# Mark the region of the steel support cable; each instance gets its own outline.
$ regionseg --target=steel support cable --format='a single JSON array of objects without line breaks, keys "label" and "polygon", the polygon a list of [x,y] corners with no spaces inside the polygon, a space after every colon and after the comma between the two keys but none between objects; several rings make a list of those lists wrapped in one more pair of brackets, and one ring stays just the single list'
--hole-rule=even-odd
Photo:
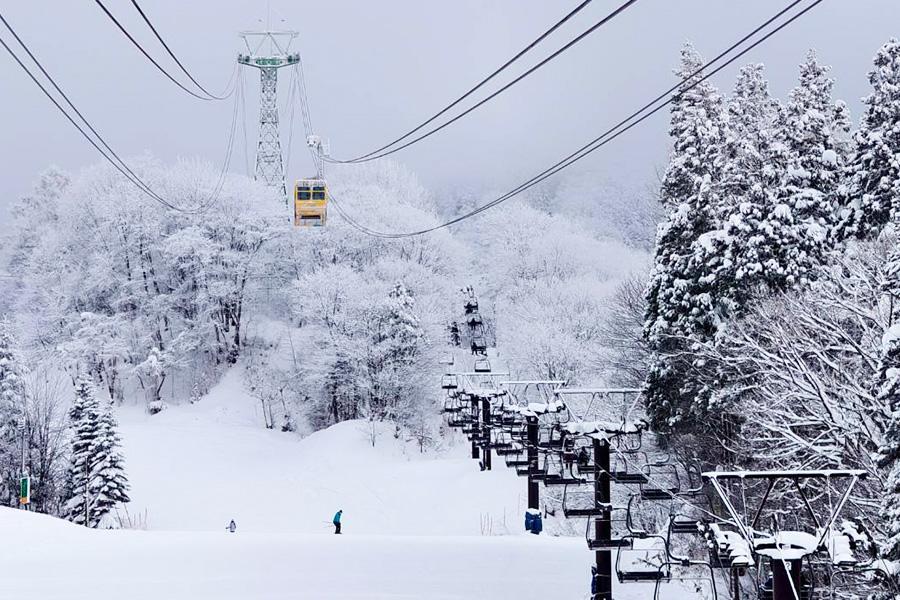
[{"label": "steel support cable", "polygon": [[399,143],[419,131],[456,106],[516,62],[578,13],[593,0],[584,0],[560,20],[506,62],[451,103],[417,126],[396,139],[368,153],[355,158],[340,162],[355,162],[381,152]]},{"label": "steel support cable", "polygon": [[313,134],[310,111],[308,104],[307,87],[306,88],[305,76],[303,68],[302,58],[299,58],[297,64],[299,80],[299,87],[301,95],[301,111],[305,130],[308,136]]},{"label": "steel support cable", "polygon": [[0,43],[3,47],[48,98],[79,132],[101,155],[106,160],[127,179],[142,191],[156,201],[173,210],[181,210],[163,199],[156,196],[153,192],[148,190],[142,181],[134,178],[104,151],[90,135],[72,118],[52,95],[37,79],[24,63],[20,60],[2,38],[0,38]]},{"label": "steel support cable", "polygon": [[[816,0],[810,5],[794,15],[724,63],[695,81],[691,82],[692,79],[717,62],[793,8],[805,0],[794,0],[790,4],[730,47],[633,113],[588,143],[542,172],[497,198],[471,211],[435,226],[415,231],[399,233],[391,232],[384,232],[366,228],[366,233],[385,238],[400,238],[418,236],[451,226],[488,210],[531,188],[597,150],[661,110],[674,100],[668,95],[677,90],[688,91],[719,72],[820,4],[824,0]],[[656,104],[665,99],[663,103],[653,108]],[[640,115],[651,108],[650,112]]]},{"label": "steel support cable", "polygon": [[353,160],[338,160],[325,157],[326,162],[346,164],[356,164],[376,160],[393,154],[411,146],[435,134],[471,113],[535,72],[586,38],[637,2],[639,0],[628,0],[559,49],[499,89],[451,119],[421,135],[397,147],[378,153],[373,153]]},{"label": "steel support cable", "polygon": [[185,209],[174,205],[158,194],[133,171],[125,161],[121,158],[71,100],[40,62],[1,13],[0,20],[57,92],[95,137],[96,142],[71,116],[8,45],[0,38],[0,43],[31,79],[57,108],[103,157],[145,194],[169,209],[188,214],[200,212],[217,199],[224,183],[224,177],[229,164],[236,120],[236,107],[233,113],[229,146],[226,150],[226,159],[213,193],[204,203],[193,209]]},{"label": "steel support cable", "polygon": [[209,101],[215,98],[198,94],[185,86],[175,78],[152,57],[132,35],[106,7],[101,0],[95,0],[95,2],[107,16],[128,39],[163,75],[188,94],[200,100]]},{"label": "steel support cable", "polygon": [[247,131],[246,104],[246,94],[243,70],[239,69],[237,86],[239,84],[238,95],[241,107],[241,123],[243,138],[243,149],[246,177],[251,177],[251,171],[249,157],[249,143]]},{"label": "steel support cable", "polygon": [[142,191],[156,201],[173,210],[180,210],[156,194],[124,162],[87,120],[48,74],[2,15],[0,13],[0,20],[11,33],[67,103],[97,139],[96,141],[85,130],[65,109],[2,38],[0,38],[0,44],[32,81],[66,118],[105,159],[124,176]]},{"label": "steel support cable", "polygon": [[234,88],[229,89],[232,79],[227,83],[223,92],[219,96],[210,92],[195,79],[182,63],[163,38],[136,0],[131,0],[133,5],[151,30],[157,39],[181,70],[190,80],[194,85],[208,95],[211,99],[220,100],[228,99],[234,92]]},{"label": "steel support cable", "polygon": [[294,128],[295,112],[295,106],[297,90],[296,79],[297,77],[296,68],[292,68],[291,74],[286,110],[289,110],[289,125],[288,132],[289,134],[287,147],[285,155],[285,161],[284,168],[286,172],[290,169],[292,150]]},{"label": "steel support cable", "polygon": [[301,111],[304,129],[306,136],[306,143],[315,167],[317,177],[324,177],[325,165],[321,152],[321,146],[315,147],[309,144],[309,139],[313,134],[313,130],[310,113],[308,106],[308,98],[301,58],[298,64],[297,79],[294,81],[297,89],[297,97],[301,107]]}]

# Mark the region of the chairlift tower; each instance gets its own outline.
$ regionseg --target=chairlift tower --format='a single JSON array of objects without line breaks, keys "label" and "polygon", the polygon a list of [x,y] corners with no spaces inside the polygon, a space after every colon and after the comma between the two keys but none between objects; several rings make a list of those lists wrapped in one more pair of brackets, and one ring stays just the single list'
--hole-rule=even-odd
[{"label": "chairlift tower", "polygon": [[276,31],[266,30],[264,31],[244,31],[239,34],[246,44],[247,54],[239,53],[237,59],[239,65],[257,68],[260,72],[260,118],[255,170],[255,179],[262,181],[270,188],[275,188],[287,202],[284,168],[279,131],[279,123],[277,99],[277,74],[279,69],[300,64],[300,53],[290,53],[290,44],[298,35],[298,31],[286,30]]}]

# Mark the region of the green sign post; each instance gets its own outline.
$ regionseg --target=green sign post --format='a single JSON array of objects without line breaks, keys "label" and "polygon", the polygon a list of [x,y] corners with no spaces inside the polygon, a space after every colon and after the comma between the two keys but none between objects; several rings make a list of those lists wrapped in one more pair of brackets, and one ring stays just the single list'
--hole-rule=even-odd
[{"label": "green sign post", "polygon": [[20,496],[19,501],[20,505],[27,506],[30,502],[30,476],[24,474],[20,479]]}]

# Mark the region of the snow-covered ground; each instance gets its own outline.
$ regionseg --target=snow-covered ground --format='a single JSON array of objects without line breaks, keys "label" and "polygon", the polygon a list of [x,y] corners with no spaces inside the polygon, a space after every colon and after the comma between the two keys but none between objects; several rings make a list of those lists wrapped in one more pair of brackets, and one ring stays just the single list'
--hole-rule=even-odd
[{"label": "snow-covered ground", "polygon": [[0,528],[8,542],[0,547],[0,562],[7,572],[0,580],[0,598],[26,597],[48,599],[127,598],[131,600],[232,599],[433,599],[584,598],[588,583],[590,555],[578,539],[519,537],[343,535],[242,531],[232,534],[224,532],[90,531],[51,518],[0,508]]},{"label": "snow-covered ground", "polygon": [[284,532],[327,533],[334,512],[343,509],[346,534],[419,535],[473,535],[520,532],[526,492],[525,483],[504,467],[484,474],[467,455],[467,446],[458,444],[444,453],[420,454],[415,444],[394,440],[391,428],[381,428],[373,448],[366,422],[346,422],[304,438],[262,428],[263,418],[255,413],[259,404],[242,390],[240,372],[233,370],[198,404],[174,407],[152,417],[137,409],[120,410],[119,417],[127,469],[132,485],[131,515],[146,515],[151,530],[221,530],[233,518],[242,533]]},{"label": "snow-covered ground", "polygon": [[[239,372],[232,370],[210,394],[196,405],[175,407],[151,418],[137,410],[122,410],[119,415],[128,471],[133,487],[132,517],[147,515],[148,530],[90,531],[50,517],[0,508],[0,528],[7,543],[0,545],[0,561],[7,575],[0,577],[0,598],[28,597],[46,599],[128,598],[133,600],[230,599],[464,599],[469,600],[587,598],[592,557],[582,539],[522,534],[525,483],[504,467],[481,473],[461,443],[442,453],[420,455],[414,445],[394,439],[389,430],[382,432],[373,449],[364,423],[347,422],[304,438],[262,429],[252,401],[241,389]],[[652,586],[628,585],[617,592],[617,598],[652,598]],[[344,510],[344,536],[332,534],[330,519],[339,507]],[[224,530],[232,517],[239,528],[233,535]]]}]

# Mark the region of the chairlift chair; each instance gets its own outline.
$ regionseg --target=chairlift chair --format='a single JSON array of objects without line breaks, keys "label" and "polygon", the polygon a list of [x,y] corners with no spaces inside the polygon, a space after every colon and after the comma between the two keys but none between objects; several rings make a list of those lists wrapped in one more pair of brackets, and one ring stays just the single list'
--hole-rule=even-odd
[{"label": "chairlift chair", "polygon": [[648,582],[669,581],[671,574],[667,553],[665,546],[665,539],[660,536],[648,536],[643,540],[652,540],[657,539],[662,542],[663,547],[635,548],[633,541],[630,546],[620,548],[617,553],[616,560],[616,573],[620,583],[637,582]]},{"label": "chairlift chair", "polygon": [[529,459],[528,464],[516,468],[516,474],[519,476],[526,476],[534,480],[541,481],[546,474],[546,463],[542,467],[540,463],[534,464]]},{"label": "chairlift chair", "polygon": [[[634,536],[630,536],[622,532],[627,519],[625,507],[617,507],[600,505],[603,510],[601,515],[587,520],[585,537],[589,551],[593,551],[617,548],[629,548],[633,543]],[[609,539],[600,539],[597,535],[598,525],[609,523],[611,534]],[[620,526],[616,527],[617,522]]]},{"label": "chairlift chair", "polygon": [[538,438],[537,447],[546,450],[561,450],[564,444],[564,433],[562,429],[555,425],[550,425],[552,426],[541,427]]},{"label": "chairlift chair", "polygon": [[447,425],[452,428],[463,428],[473,422],[473,418],[470,414],[466,414],[461,410],[457,412],[450,413],[447,419]]},{"label": "chairlift chair", "polygon": [[491,366],[490,361],[486,358],[480,358],[475,360],[474,367],[474,372],[479,373],[491,373]]},{"label": "chairlift chair", "polygon": [[503,451],[513,450],[514,446],[512,441],[506,432],[497,430],[493,428],[494,432],[488,445],[489,448],[497,451],[498,455]]},{"label": "chairlift chair", "polygon": [[[627,485],[642,485],[648,483],[648,478],[643,472],[639,471],[629,470],[629,462],[617,453],[615,457],[610,471],[611,479],[616,483]],[[643,452],[639,453],[645,456]]]},{"label": "chairlift chair", "polygon": [[513,441],[511,440],[507,446],[494,449],[499,456],[517,456],[521,454],[523,449],[522,445],[518,442]]},{"label": "chairlift chair", "polygon": [[458,380],[456,375],[451,374],[447,374],[442,377],[441,385],[442,389],[449,390],[453,390],[458,389]]},{"label": "chairlift chair", "polygon": [[579,482],[581,483],[565,485],[562,503],[563,513],[566,518],[572,518],[602,516],[606,510],[596,500],[596,495],[593,486],[589,486],[583,485],[587,482]]},{"label": "chairlift chair", "polygon": [[530,461],[522,450],[514,454],[509,454],[504,456],[506,467],[518,469],[527,467]]},{"label": "chairlift chair", "polygon": [[874,588],[879,586],[886,590],[890,590],[890,576],[881,568],[876,568],[870,565],[847,569],[832,571],[830,585],[834,599],[871,597]]},{"label": "chairlift chair", "polygon": [[670,518],[668,530],[670,534],[693,535],[701,535],[701,523],[697,520],[683,517],[679,518],[677,515]]},{"label": "chairlift chair", "polygon": [[[684,587],[696,592],[698,597],[708,600],[718,600],[718,593],[714,571],[709,563],[696,561],[682,562],[668,562],[661,566],[669,571],[669,579],[660,578],[656,583],[654,593],[654,600],[679,600],[684,598]],[[676,574],[676,569],[680,571],[687,568],[699,569],[703,571],[703,575]],[[661,594],[663,589],[672,591],[670,595],[668,591]],[[683,584],[674,587],[666,584]],[[708,577],[706,571],[710,572]]]},{"label": "chairlift chair", "polygon": [[641,428],[636,430],[619,433],[613,436],[613,444],[616,452],[624,454],[630,454],[642,452],[643,434]]},{"label": "chairlift chair", "polygon": [[750,567],[750,557],[745,555],[749,552],[749,546],[747,546],[740,534],[735,530],[725,528],[721,525],[714,523],[708,523],[703,526],[702,532],[707,544],[709,555],[709,562],[715,569],[731,569],[737,567]]},{"label": "chairlift chair", "polygon": [[642,469],[643,473],[647,479],[647,482],[641,484],[640,493],[642,498],[646,500],[672,500],[681,490],[680,483],[680,479],[677,468],[672,462],[661,462],[653,463],[651,462],[644,465]]},{"label": "chairlift chair", "polygon": [[[816,600],[815,589],[815,583],[811,572],[807,569],[801,570],[801,576],[800,589],[796,591],[799,593],[799,600]],[[772,576],[762,573],[762,580],[757,589],[757,600],[774,600],[774,580]],[[842,596],[833,596],[836,598],[845,598]]]},{"label": "chairlift chair", "polygon": [[466,318],[466,322],[470,328],[479,328],[483,327],[483,320],[479,312],[472,312],[471,314],[467,314]]},{"label": "chairlift chair", "polygon": [[473,337],[472,336],[470,345],[472,354],[475,355],[486,355],[487,349],[487,344],[485,339],[483,335],[477,335]]}]

